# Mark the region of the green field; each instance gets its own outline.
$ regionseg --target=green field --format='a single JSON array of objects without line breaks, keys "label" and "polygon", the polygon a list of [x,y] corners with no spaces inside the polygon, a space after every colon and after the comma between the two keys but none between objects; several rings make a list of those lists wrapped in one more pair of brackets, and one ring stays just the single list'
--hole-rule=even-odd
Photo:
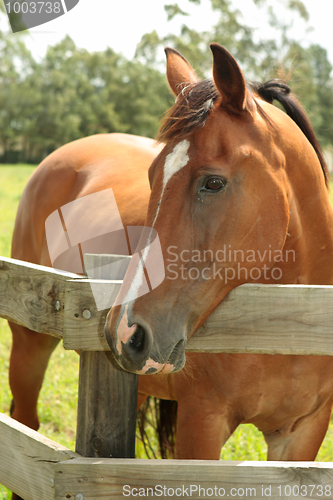
[{"label": "green field", "polygon": [[[52,357],[45,378],[39,402],[39,414],[41,423],[40,432],[50,438],[73,450],[75,449],[76,412],[78,376],[78,355],[74,352],[65,351],[60,344]],[[0,256],[10,256],[10,245],[17,206],[24,187],[34,168],[26,165],[4,166],[0,165]],[[221,458],[228,460],[265,460],[266,452],[266,446],[260,432],[252,425],[242,425],[230,439],[222,451]],[[8,372],[11,337],[10,331],[5,320],[0,319],[0,412],[9,414],[11,398],[8,382]],[[317,461],[333,461],[333,428],[332,423],[318,456]],[[0,500],[10,499],[8,491],[0,485]],[[140,443],[137,447],[138,456],[144,456]]]}]

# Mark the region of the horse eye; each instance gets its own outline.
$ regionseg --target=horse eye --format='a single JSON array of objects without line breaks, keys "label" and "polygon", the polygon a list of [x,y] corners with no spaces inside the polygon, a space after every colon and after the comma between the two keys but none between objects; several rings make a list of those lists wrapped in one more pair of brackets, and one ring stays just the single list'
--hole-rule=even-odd
[{"label": "horse eye", "polygon": [[214,192],[221,190],[226,185],[226,181],[218,177],[210,177],[212,178],[208,178],[204,186],[204,189],[210,191],[216,191]]}]

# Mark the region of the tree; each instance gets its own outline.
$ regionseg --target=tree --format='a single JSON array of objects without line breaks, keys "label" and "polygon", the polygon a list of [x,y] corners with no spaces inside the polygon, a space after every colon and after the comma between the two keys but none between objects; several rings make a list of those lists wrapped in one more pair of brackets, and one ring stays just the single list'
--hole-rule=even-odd
[{"label": "tree", "polygon": [[295,94],[299,96],[314,128],[321,144],[325,146],[333,143],[333,93],[332,66],[328,60],[327,51],[318,45],[311,45],[307,48],[303,48],[298,44],[294,43],[290,48],[285,60],[285,66],[290,65],[288,82]]},{"label": "tree", "polygon": [[[24,49],[24,45],[20,46],[20,61],[21,73],[13,66],[14,48],[8,41],[3,45],[9,54],[7,66],[3,63],[3,85],[0,91],[0,101],[3,105],[0,114],[0,136],[6,152],[13,149],[19,141],[22,161],[38,161],[60,146],[76,139],[98,133],[121,132],[152,136],[156,135],[159,119],[172,102],[164,77],[159,71],[135,61],[129,61],[111,49],[93,53],[77,48],[70,37],[66,37],[58,44],[49,48],[44,59],[37,65]],[[23,64],[23,56],[30,62]],[[28,67],[22,72],[24,64]],[[8,153],[4,159],[8,159]]]},{"label": "tree", "polygon": [[[326,51],[318,45],[304,47],[293,35],[294,22],[302,22],[305,30],[309,19],[305,6],[301,0],[253,0],[254,4],[265,13],[267,24],[271,29],[272,37],[264,39],[259,38],[254,28],[247,25],[241,13],[230,0],[211,0],[212,9],[219,15],[216,23],[209,31],[197,32],[185,23],[177,36],[173,33],[161,38],[156,31],[143,36],[137,47],[136,58],[145,64],[156,68],[160,67],[161,48],[166,45],[170,45],[181,52],[191,62],[199,77],[211,77],[211,56],[208,46],[213,41],[225,45],[239,62],[249,80],[265,81],[279,76],[287,79],[291,87],[299,96],[303,102],[315,129],[323,145],[333,143],[333,131],[329,124],[333,122],[333,92],[332,67],[328,60]],[[187,15],[174,4],[164,6],[169,20],[177,16]],[[200,6],[201,0],[188,0]]]},{"label": "tree", "polygon": [[[323,48],[317,45],[306,47],[292,37],[292,24],[295,19],[307,19],[307,14],[301,0],[280,0],[289,14],[282,19],[275,11],[279,3],[275,0],[253,0],[261,9],[265,9],[268,23],[280,35],[264,40],[258,38],[253,27],[247,26],[240,11],[234,7],[230,0],[211,0],[212,8],[217,12],[217,22],[209,32],[197,32],[185,23],[178,34],[173,33],[162,39],[155,31],[144,36],[138,46],[136,57],[131,62],[109,48],[104,51],[91,53],[86,50],[78,48],[69,36],[55,46],[49,48],[45,57],[40,63],[36,63],[25,46],[21,37],[7,37],[0,33],[0,55],[2,63],[0,70],[0,144],[3,148],[5,161],[18,159],[26,161],[39,161],[57,147],[79,138],[98,133],[123,132],[154,137],[157,131],[159,120],[172,103],[172,97],[166,85],[163,46],[169,43],[189,59],[201,77],[211,76],[211,56],[208,48],[210,41],[216,41],[228,47],[240,63],[247,77],[257,80],[265,80],[279,76],[287,79],[291,87],[301,98],[323,145],[333,143],[333,132],[330,125],[333,121],[333,94],[332,67]],[[187,15],[177,4],[165,5],[168,18]],[[189,0],[199,6],[201,0]]]},{"label": "tree", "polygon": [[[34,72],[27,80],[27,85],[35,88],[37,98],[32,108],[30,107],[29,115],[34,124],[33,130],[30,131],[30,140],[33,144],[34,148],[39,147],[39,152],[44,156],[61,145],[87,135],[100,132],[107,132],[116,128],[121,130],[121,124],[112,104],[105,101],[99,87],[99,82],[95,81],[89,72],[91,55],[85,50],[77,48],[69,36],[53,47],[50,47],[43,61],[36,67]],[[117,65],[117,56],[112,53],[112,63]]]},{"label": "tree", "polygon": [[25,122],[22,119],[22,109],[25,105],[23,88],[27,77],[32,74],[35,64],[31,54],[20,37],[10,38],[0,32],[0,56],[1,60],[0,73],[0,143],[3,149],[3,156],[5,161],[9,160],[9,152],[15,149],[24,131]]}]

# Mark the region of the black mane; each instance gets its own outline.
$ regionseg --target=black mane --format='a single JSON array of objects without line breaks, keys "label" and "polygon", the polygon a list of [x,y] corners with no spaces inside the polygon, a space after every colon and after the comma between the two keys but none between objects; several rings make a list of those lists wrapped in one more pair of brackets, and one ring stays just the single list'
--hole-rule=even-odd
[{"label": "black mane", "polygon": [[290,87],[283,80],[271,80],[262,84],[258,83],[250,83],[249,87],[257,93],[259,97],[272,104],[274,100],[276,100],[281,103],[287,114],[298,126],[302,131],[314,149],[320,162],[325,179],[326,186],[328,186],[328,182],[330,177],[327,165],[323,155],[323,153],[311,124],[302,106],[296,97],[291,91]]}]

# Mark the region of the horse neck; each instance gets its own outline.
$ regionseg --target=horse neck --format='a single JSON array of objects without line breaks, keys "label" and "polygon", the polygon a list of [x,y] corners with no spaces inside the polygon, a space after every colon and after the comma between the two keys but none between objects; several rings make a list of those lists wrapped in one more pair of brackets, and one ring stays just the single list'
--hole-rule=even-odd
[{"label": "horse neck", "polygon": [[320,166],[316,164],[309,177],[304,170],[294,175],[289,175],[290,187],[290,219],[285,246],[285,250],[294,250],[294,261],[293,272],[290,265],[288,270],[294,275],[291,280],[296,283],[313,284],[333,284],[333,211],[325,184]]}]

